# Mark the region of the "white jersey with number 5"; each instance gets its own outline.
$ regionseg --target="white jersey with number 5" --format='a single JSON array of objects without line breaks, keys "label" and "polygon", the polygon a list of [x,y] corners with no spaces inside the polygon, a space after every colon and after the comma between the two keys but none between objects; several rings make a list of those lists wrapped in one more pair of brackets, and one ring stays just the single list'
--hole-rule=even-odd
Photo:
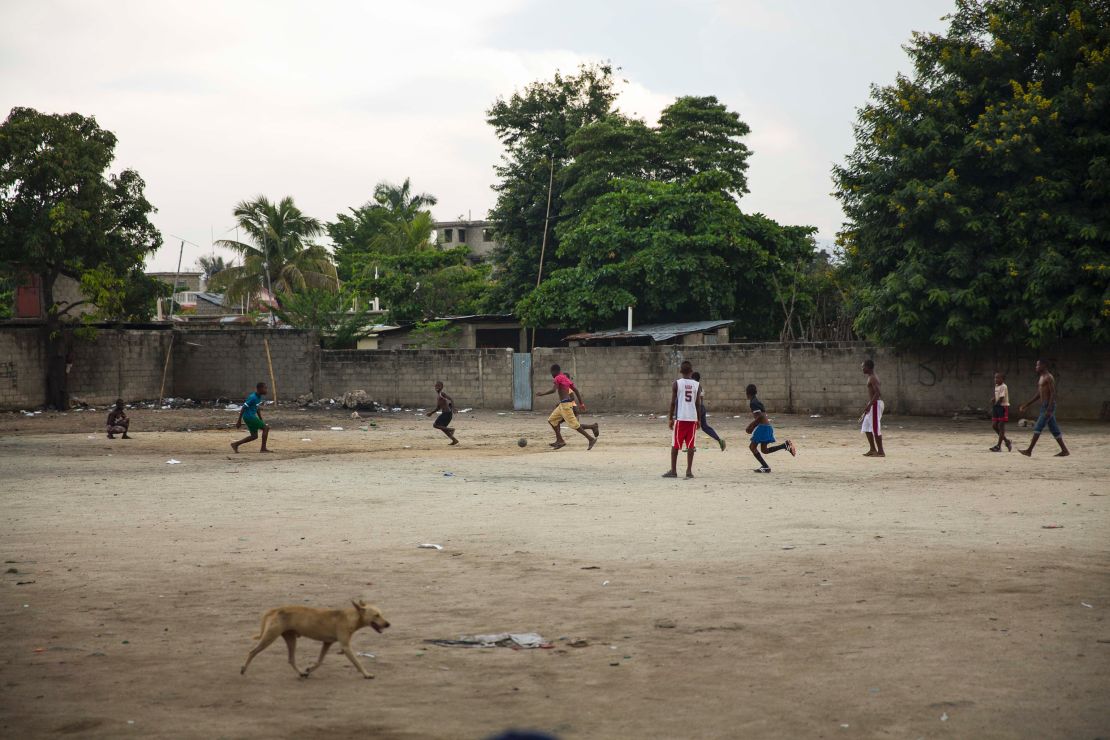
[{"label": "white jersey with number 5", "polygon": [[676,420],[683,421],[698,421],[698,416],[696,403],[699,389],[699,382],[689,378],[678,378],[677,382],[677,397]]}]

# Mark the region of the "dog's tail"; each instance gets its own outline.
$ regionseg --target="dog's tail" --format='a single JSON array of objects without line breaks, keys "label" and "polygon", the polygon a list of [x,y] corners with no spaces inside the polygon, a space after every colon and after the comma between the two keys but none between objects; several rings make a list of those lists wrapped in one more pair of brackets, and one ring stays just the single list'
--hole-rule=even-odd
[{"label": "dog's tail", "polygon": [[258,634],[252,637],[253,640],[259,640],[265,632],[266,625],[273,611],[268,611],[262,617]]}]

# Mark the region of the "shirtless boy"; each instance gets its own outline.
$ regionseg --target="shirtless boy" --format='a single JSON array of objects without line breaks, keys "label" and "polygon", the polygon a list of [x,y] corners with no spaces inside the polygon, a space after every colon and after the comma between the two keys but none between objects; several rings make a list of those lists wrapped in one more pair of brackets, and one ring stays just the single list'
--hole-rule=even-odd
[{"label": "shirtless boy", "polygon": [[1036,423],[1033,429],[1033,435],[1027,449],[1018,451],[1029,458],[1046,424],[1061,449],[1055,456],[1062,457],[1069,456],[1070,453],[1064,442],[1055,416],[1057,397],[1054,377],[1048,370],[1047,364],[1042,360],[1036,360],[1035,369],[1039,375],[1037,396],[1019,407],[1019,411],[1024,412],[1027,407],[1040,400],[1040,412]]},{"label": "shirtless boy", "polygon": [[124,408],[124,400],[118,399],[113,410],[109,414],[107,418],[107,438],[114,439],[116,434],[122,434],[122,439],[132,439],[128,434],[129,424],[129,419],[126,414]]},{"label": "shirtless boy", "polygon": [[796,456],[797,451],[793,442],[788,439],[783,443],[772,447],[768,445],[775,442],[774,432],[770,421],[766,414],[765,406],[757,397],[757,387],[753,384],[749,384],[746,388],[746,394],[749,400],[749,407],[753,415],[753,419],[746,428],[746,432],[752,434],[750,441],[749,449],[761,466],[753,471],[759,473],[770,473],[772,469],[761,454],[769,454],[782,450],[787,450],[792,456]]},{"label": "shirtless boy", "polygon": [[692,364],[688,361],[683,361],[680,367],[681,377],[672,383],[672,395],[668,416],[669,428],[673,430],[671,456],[671,469],[662,476],[668,478],[677,478],[677,461],[680,450],[685,447],[687,455],[686,479],[694,478],[692,467],[693,460],[696,449],[695,442],[696,432],[699,426],[698,415],[698,407],[702,401],[700,383],[692,378],[693,371]]},{"label": "shirtless boy", "polygon": [[454,436],[455,429],[450,427],[454,411],[453,400],[444,390],[443,382],[437,381],[434,385],[436,393],[436,406],[425,415],[430,416],[438,411],[439,415],[433,424],[434,428],[442,432],[451,440],[449,446],[456,445],[460,442]]},{"label": "shirtless boy", "polygon": [[[561,370],[560,365],[551,365],[550,371],[553,379],[553,386],[550,390],[537,393],[537,397],[558,393],[559,402],[549,417],[548,422],[555,434],[554,449],[559,449],[567,445],[561,434],[561,423],[564,422],[588,440],[587,450],[593,449],[599,435],[599,427],[598,423],[590,424],[581,424],[574,410],[574,402],[576,398],[583,411],[585,410],[585,404],[580,392],[575,385]],[[594,431],[592,437],[586,430]]]},{"label": "shirtless boy", "polygon": [[881,419],[884,407],[884,403],[881,397],[881,390],[880,381],[874,369],[874,362],[871,358],[862,363],[862,371],[867,377],[867,388],[869,396],[868,404],[860,418],[861,426],[861,432],[865,434],[869,443],[870,449],[864,456],[869,457],[885,457],[881,432]]}]

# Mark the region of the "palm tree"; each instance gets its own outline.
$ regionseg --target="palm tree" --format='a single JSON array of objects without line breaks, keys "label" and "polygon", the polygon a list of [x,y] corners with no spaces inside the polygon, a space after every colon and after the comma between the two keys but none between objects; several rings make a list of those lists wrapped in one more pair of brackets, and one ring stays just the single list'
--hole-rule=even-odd
[{"label": "palm tree", "polygon": [[211,282],[215,275],[232,266],[222,256],[214,255],[202,256],[198,259],[198,265],[202,273],[206,285]]},{"label": "palm tree", "polygon": [[390,211],[395,216],[401,220],[407,221],[412,219],[418,211],[437,204],[436,197],[428,193],[412,194],[410,179],[406,178],[400,187],[384,180],[375,187],[374,199],[378,204]]},{"label": "palm tree", "polygon": [[335,268],[325,248],[309,240],[325,231],[318,220],[304,215],[288,195],[275,204],[262,195],[253,200],[240,202],[233,211],[241,230],[246,233],[251,243],[220,239],[216,244],[236,252],[243,259],[240,266],[228,267],[214,277],[214,288],[222,288],[230,301],[253,297],[266,288],[278,302],[279,297],[309,288],[338,290],[338,279]]},{"label": "palm tree", "polygon": [[432,248],[432,236],[435,230],[434,222],[429,211],[416,211],[411,218],[387,224],[384,229],[371,240],[370,249],[371,253],[399,255]]}]

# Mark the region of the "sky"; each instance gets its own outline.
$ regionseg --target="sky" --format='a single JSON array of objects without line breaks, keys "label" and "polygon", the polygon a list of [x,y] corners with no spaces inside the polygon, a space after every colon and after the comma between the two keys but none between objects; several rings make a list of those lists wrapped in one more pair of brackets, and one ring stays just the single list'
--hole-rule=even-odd
[{"label": "sky", "polygon": [[484,117],[494,100],[582,63],[609,61],[620,69],[619,109],[654,124],[663,108],[681,95],[715,95],[751,127],[749,187],[740,207],[784,223],[816,226],[820,240],[833,240],[843,220],[829,171],[853,149],[852,125],[873,84],[888,84],[911,67],[902,47],[915,31],[942,31],[955,0],[602,0],[423,2],[239,0],[3,0],[0,4],[0,112],[22,105],[46,112],[90,114],[119,138],[113,171],[131,167],[143,175],[165,245],[147,261],[151,270],[175,270],[182,240],[186,271],[234,226],[234,204],[263,193],[274,200],[289,194],[307,214],[326,222],[369,200],[376,182],[411,180],[415,190],[436,195],[435,218],[483,217],[494,202],[494,170],[503,150]]}]

